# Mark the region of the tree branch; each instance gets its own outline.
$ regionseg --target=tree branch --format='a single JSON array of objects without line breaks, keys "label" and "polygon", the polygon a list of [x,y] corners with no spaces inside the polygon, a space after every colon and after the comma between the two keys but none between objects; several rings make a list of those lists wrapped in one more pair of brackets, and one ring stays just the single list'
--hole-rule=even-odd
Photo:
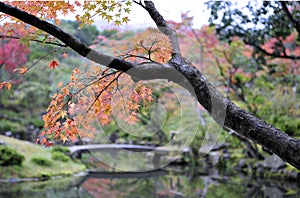
[{"label": "tree branch", "polygon": [[254,47],[258,50],[265,54],[265,55],[275,58],[281,58],[295,60],[300,60],[300,56],[287,55],[287,54],[282,55],[273,53],[271,53],[267,51],[258,45],[252,42],[250,42],[244,39],[244,43]]}]

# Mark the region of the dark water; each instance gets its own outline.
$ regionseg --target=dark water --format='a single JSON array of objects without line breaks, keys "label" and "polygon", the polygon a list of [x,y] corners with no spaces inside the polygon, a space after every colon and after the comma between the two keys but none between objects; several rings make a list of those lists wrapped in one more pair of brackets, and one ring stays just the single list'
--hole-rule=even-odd
[{"label": "dark water", "polygon": [[234,198],[247,197],[279,198],[284,197],[300,197],[300,189],[297,182],[292,182],[259,178],[254,178],[240,174],[228,176],[221,175],[216,171],[210,171],[209,176],[204,173],[196,173],[188,170],[188,167],[182,168],[167,167],[166,169],[142,173],[113,173],[103,172],[93,173],[83,176],[75,176],[68,178],[54,179],[49,181],[39,182],[13,183],[0,183],[0,197],[14,197],[18,198],[27,197],[33,198],[48,197],[80,197],[84,198],[88,197],[109,198],[126,197],[131,198],[150,197],[166,198],[173,197],[177,198],[186,197],[209,197],[213,198],[222,197]]}]

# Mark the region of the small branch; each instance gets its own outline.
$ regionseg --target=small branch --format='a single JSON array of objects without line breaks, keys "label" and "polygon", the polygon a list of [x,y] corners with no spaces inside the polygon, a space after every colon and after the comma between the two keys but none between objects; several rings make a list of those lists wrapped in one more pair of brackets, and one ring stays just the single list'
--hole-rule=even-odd
[{"label": "small branch", "polygon": [[[56,42],[47,41],[43,41],[36,39],[31,39],[31,38],[28,40],[40,43],[55,45],[61,47],[69,47],[65,44],[63,44]],[[0,38],[18,39],[17,40],[21,39],[20,37],[16,36],[0,35]]]},{"label": "small branch", "polygon": [[123,59],[126,59],[132,57],[138,58],[146,60],[153,62],[155,62],[147,57],[142,56],[138,55],[131,54],[127,54],[123,56]]},{"label": "small branch", "polygon": [[138,5],[139,5],[145,9],[147,8],[143,5],[141,0],[139,1],[137,1],[133,0],[133,2],[137,4]]},{"label": "small branch", "polygon": [[269,52],[264,49],[258,45],[252,42],[247,42],[249,41],[244,40],[245,44],[251,45],[251,46],[255,47],[255,48],[263,53],[268,56],[275,58],[281,58],[295,60],[300,60],[300,56],[287,55],[283,55],[272,53]]},{"label": "small branch", "polygon": [[84,87],[80,89],[74,93],[71,94],[76,95],[78,94],[85,89],[90,86],[96,83],[109,76],[117,73],[119,71],[115,71],[110,73],[109,73],[102,76],[96,80],[92,82],[91,82]]},{"label": "small branch", "polygon": [[55,49],[49,53],[44,54],[44,55],[37,60],[30,66],[27,68],[27,72],[28,71],[32,68],[38,63],[48,56],[50,55],[54,55],[56,53],[61,49],[59,48],[57,48]]},{"label": "small branch", "polygon": [[284,11],[289,19],[293,24],[298,33],[299,35],[300,33],[300,23],[294,19],[294,18],[288,9],[285,1],[278,1],[281,3],[283,11]]},{"label": "small branch", "polygon": [[[167,24],[165,20],[157,10],[155,7],[154,3],[151,1],[144,1],[145,6],[141,6],[145,9],[146,9],[153,20],[156,24],[159,30],[164,34],[169,37],[170,43],[171,41],[172,51],[172,55],[178,55],[180,54],[180,50],[179,46],[178,39],[176,31],[170,28]],[[137,4],[141,5],[143,4],[139,3]]]}]

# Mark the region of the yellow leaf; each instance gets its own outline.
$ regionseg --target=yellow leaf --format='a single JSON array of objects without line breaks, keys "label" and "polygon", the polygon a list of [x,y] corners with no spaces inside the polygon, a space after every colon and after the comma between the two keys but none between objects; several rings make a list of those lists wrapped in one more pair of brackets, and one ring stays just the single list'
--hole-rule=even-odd
[{"label": "yellow leaf", "polygon": [[7,82],[4,87],[8,90],[10,90],[12,86],[13,85],[9,82]]},{"label": "yellow leaf", "polygon": [[60,116],[61,118],[65,118],[67,114],[67,112],[65,111],[60,111]]},{"label": "yellow leaf", "polygon": [[68,139],[66,136],[61,134],[60,140],[64,141],[62,142],[64,143],[69,140]]},{"label": "yellow leaf", "polygon": [[10,90],[12,85],[10,82],[4,82],[0,83],[0,89],[4,87],[5,89]]}]

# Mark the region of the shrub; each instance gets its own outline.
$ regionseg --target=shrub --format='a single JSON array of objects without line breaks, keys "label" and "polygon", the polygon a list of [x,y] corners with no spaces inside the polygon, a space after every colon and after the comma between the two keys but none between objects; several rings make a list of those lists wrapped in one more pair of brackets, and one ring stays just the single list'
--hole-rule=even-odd
[{"label": "shrub", "polygon": [[52,165],[52,162],[46,158],[42,157],[34,157],[36,158],[32,158],[31,161],[36,164],[42,166],[48,166],[48,167]]},{"label": "shrub", "polygon": [[54,146],[52,150],[52,154],[54,152],[60,152],[66,154],[70,153],[70,152],[69,148],[62,146]]},{"label": "shrub", "polygon": [[22,133],[26,131],[25,127],[20,124],[13,122],[12,121],[3,119],[4,120],[0,120],[0,131],[4,132],[8,131],[15,132],[20,132]]},{"label": "shrub", "polygon": [[59,152],[55,151],[57,152],[52,152],[52,159],[55,160],[59,161],[66,162],[70,160],[70,157],[60,152]]},{"label": "shrub", "polygon": [[40,128],[44,126],[44,123],[42,119],[40,118],[36,118],[31,120],[32,124],[36,127],[39,127]]},{"label": "shrub", "polygon": [[20,154],[14,149],[7,146],[0,146],[0,166],[5,166],[16,165],[20,166],[25,159],[25,157],[21,154]]}]

